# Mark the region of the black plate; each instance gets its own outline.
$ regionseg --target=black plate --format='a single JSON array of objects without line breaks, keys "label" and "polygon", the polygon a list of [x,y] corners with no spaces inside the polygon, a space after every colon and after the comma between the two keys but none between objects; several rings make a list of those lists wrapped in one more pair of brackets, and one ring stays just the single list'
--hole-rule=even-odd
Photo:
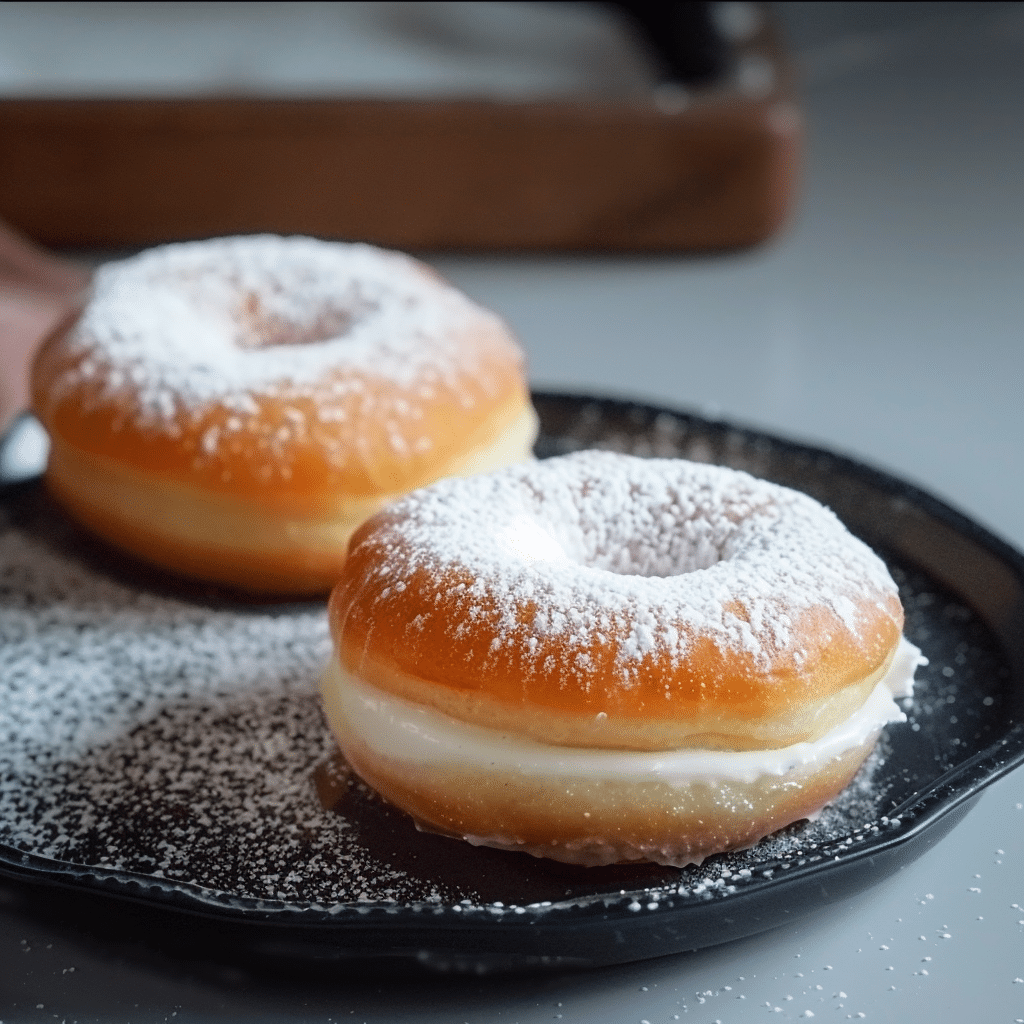
[{"label": "black plate", "polygon": [[[959,821],[987,785],[1024,761],[1024,558],[964,516],[907,483],[835,454],[687,414],[625,401],[540,393],[534,397],[543,425],[537,453],[543,457],[587,447],[719,462],[804,491],[825,503],[887,559],[902,589],[909,635],[929,656],[905,724],[891,726],[876,757],[832,810],[816,823],[794,826],[748,851],[723,855],[684,870],[649,866],[579,869],[423,834],[352,780],[328,757],[296,782],[319,790],[322,806],[341,816],[363,865],[385,866],[389,880],[346,877],[338,883],[341,900],[313,891],[315,834],[291,844],[288,864],[253,865],[214,830],[166,871],[151,869],[160,820],[133,811],[95,808],[111,817],[98,832],[76,823],[77,838],[60,857],[41,839],[46,807],[24,801],[0,820],[0,872],[33,894],[35,911],[58,913],[65,927],[99,931],[183,955],[299,968],[379,965],[470,971],[611,964],[716,944],[762,931],[873,885],[931,847]],[[249,606],[230,596],[186,587],[125,560],[80,533],[50,505],[37,481],[0,489],[0,505],[10,528],[22,530],[60,557],[159,601],[170,598],[199,611],[228,607],[239,616],[309,616],[310,608]],[[115,750],[133,779],[145,776],[146,758],[160,759],[160,735],[142,717],[126,737],[108,737],[101,751],[85,753],[76,780]],[[252,881],[275,873],[297,878],[280,898],[254,893]],[[0,601],[0,615],[26,602],[10,585]],[[25,786],[6,766],[3,787]],[[173,808],[182,820],[191,814],[187,804]],[[50,707],[37,711],[45,726]]]}]

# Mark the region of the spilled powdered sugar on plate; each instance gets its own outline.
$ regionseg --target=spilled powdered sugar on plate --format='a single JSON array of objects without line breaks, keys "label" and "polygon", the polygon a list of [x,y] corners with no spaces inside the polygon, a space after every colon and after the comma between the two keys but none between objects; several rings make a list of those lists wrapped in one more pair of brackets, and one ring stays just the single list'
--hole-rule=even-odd
[{"label": "spilled powdered sugar on plate", "polygon": [[[8,525],[0,533],[0,738],[0,842],[40,857],[188,883],[246,898],[330,903],[408,898],[412,888],[406,874],[368,856],[344,818],[324,809],[317,797],[312,771],[334,748],[322,721],[316,690],[330,647],[324,610],[217,609],[131,589]],[[416,898],[431,897],[431,884],[415,880]]]}]

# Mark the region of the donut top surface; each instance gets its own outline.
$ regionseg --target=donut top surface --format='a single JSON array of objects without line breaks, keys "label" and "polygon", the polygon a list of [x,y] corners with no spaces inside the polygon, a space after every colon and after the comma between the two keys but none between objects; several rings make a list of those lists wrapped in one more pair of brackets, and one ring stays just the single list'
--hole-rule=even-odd
[{"label": "donut top surface", "polygon": [[344,669],[400,695],[428,701],[463,714],[447,697],[461,693],[466,718],[474,717],[474,700],[608,718],[770,717],[806,701],[821,701],[883,673],[900,639],[904,619],[896,587],[882,561],[828,510],[807,496],[733,470],[679,460],[643,459],[604,452],[585,452],[463,480],[448,480],[413,493],[367,522],[353,537],[345,572],[331,600],[332,631]]},{"label": "donut top surface", "polygon": [[298,489],[328,478],[367,491],[433,478],[425,466],[444,460],[449,450],[518,410],[525,400],[521,353],[502,323],[412,258],[364,245],[331,243],[300,237],[255,236],[170,245],[101,268],[81,317],[45,343],[34,369],[34,405],[47,428],[93,454],[123,459],[126,434],[143,437],[145,468],[233,488],[274,478]]}]

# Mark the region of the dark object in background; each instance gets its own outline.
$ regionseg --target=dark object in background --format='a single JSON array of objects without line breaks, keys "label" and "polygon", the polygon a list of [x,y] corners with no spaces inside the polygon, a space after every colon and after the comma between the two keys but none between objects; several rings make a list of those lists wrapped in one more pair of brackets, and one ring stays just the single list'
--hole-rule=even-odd
[{"label": "dark object in background", "polygon": [[669,2],[654,0],[610,2],[607,6],[620,10],[639,30],[652,53],[661,65],[666,79],[689,85],[708,85],[727,73],[730,56],[729,44],[715,23],[711,2]]},{"label": "dark object in background", "polygon": [[[693,251],[743,247],[765,240],[785,222],[794,198],[802,123],[792,99],[789,72],[766,9],[747,4],[749,28],[729,39],[715,29],[707,4],[667,4],[680,30],[663,36],[651,4],[626,5],[678,76],[698,85],[663,84],[641,99],[541,101],[203,98],[142,100],[0,100],[0,216],[41,243],[61,247],[132,247],[179,239],[264,231],[366,240],[403,249]],[[681,26],[695,25],[692,48],[705,55],[694,63]]]}]

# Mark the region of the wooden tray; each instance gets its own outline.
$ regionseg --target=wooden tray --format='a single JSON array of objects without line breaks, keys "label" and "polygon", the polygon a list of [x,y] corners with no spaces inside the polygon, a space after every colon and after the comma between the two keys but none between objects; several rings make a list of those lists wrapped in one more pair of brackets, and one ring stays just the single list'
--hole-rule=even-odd
[{"label": "wooden tray", "polygon": [[177,239],[263,231],[361,239],[405,249],[634,250],[700,250],[746,246],[764,240],[786,220],[794,192],[802,123],[792,99],[790,74],[769,21],[735,49],[725,81],[686,94],[665,86],[643,101],[545,101],[541,102],[211,98],[0,101],[0,216],[42,243],[60,247],[130,247]]}]

